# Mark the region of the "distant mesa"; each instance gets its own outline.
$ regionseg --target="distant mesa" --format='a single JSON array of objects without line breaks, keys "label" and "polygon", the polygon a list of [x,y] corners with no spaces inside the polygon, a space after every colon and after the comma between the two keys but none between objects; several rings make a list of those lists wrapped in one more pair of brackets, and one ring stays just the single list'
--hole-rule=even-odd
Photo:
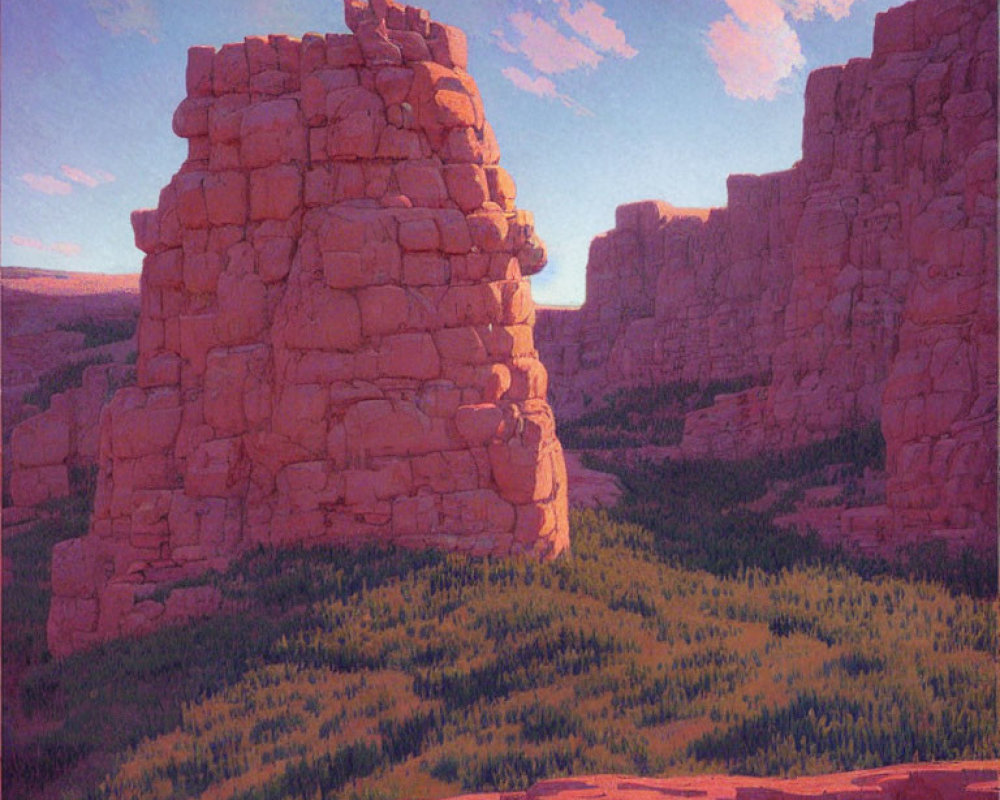
[{"label": "distant mesa", "polygon": [[101,415],[97,492],[90,534],[55,546],[48,647],[57,657],[119,635],[140,633],[213,610],[220,599],[211,587],[169,589],[256,546],[370,542],[552,558],[568,546],[566,468],[547,398],[547,377],[533,342],[534,308],[527,276],[543,268],[546,256],[529,213],[515,208],[515,182],[498,163],[499,151],[475,83],[468,72],[465,34],[431,20],[426,11],[389,2],[346,0],[344,13],[352,34],[253,37],[220,48],[194,47],[189,52],[186,96],[173,117],[174,132],[189,141],[189,156],[160,196],[158,208],[133,213],[136,244],[143,252],[136,386],[118,390]]},{"label": "distant mesa", "polygon": [[997,9],[992,0],[917,0],[877,16],[872,57],[814,71],[806,86],[802,160],[787,171],[762,176],[734,175],[728,181],[729,206],[693,218],[661,202],[647,201],[619,207],[614,229],[592,240],[587,271],[586,301],[580,310],[540,309],[536,337],[549,374],[554,407],[562,420],[581,414],[586,398],[597,399],[617,388],[691,382],[702,385],[752,377],[752,386],[687,415],[678,457],[738,459],[829,439],[844,429],[878,422],[887,446],[885,504],[838,511],[831,537],[871,553],[887,554],[928,539],[941,539],[951,548],[996,548],[997,380]]}]

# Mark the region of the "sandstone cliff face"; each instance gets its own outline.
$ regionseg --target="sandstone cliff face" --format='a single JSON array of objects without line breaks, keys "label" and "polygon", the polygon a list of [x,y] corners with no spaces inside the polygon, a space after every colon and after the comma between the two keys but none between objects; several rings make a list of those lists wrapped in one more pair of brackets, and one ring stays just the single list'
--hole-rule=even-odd
[{"label": "sandstone cliff face", "polygon": [[941,537],[953,545],[995,546],[997,373],[996,148],[997,17],[995,4],[986,0],[918,0],[877,16],[872,57],[816,71],[807,81],[802,160],[785,173],[729,178],[729,207],[711,211],[706,220],[652,201],[618,208],[615,229],[593,241],[588,266],[587,301],[580,310],[545,309],[539,313],[538,344],[550,372],[555,406],[570,415],[615,386],[748,377],[758,385],[687,416],[681,450],[684,456],[733,458],[818,441],[850,426],[879,420],[887,443],[887,505],[852,516],[848,530],[886,550],[927,537]]},{"label": "sandstone cliff face", "polygon": [[549,558],[568,546],[565,464],[546,397],[547,378],[533,344],[534,309],[526,276],[543,267],[544,253],[528,213],[514,208],[515,184],[498,164],[497,146],[466,63],[465,36],[415,8],[347,0],[348,35],[251,38],[240,44],[190,50],[186,97],[174,116],[174,131],[189,141],[189,158],[161,194],[158,208],[133,214],[137,245],[147,253],[143,267],[137,386],[119,391],[102,414],[98,489],[90,534],[54,548],[53,598],[48,630],[50,650],[56,655],[202,612],[218,601],[209,588],[177,589],[162,603],[151,598],[158,587],[226,564],[233,556],[257,544],[385,542],[479,553],[526,553]]}]

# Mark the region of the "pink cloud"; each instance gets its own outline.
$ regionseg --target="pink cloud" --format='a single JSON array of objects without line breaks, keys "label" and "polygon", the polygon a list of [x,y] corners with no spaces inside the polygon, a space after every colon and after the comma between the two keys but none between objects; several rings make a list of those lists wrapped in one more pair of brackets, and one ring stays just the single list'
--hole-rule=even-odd
[{"label": "pink cloud", "polygon": [[54,252],[66,256],[71,256],[78,255],[82,250],[82,246],[75,243],[46,243],[37,239],[16,235],[12,235],[10,238],[11,243],[17,246],[49,252]]},{"label": "pink cloud", "polygon": [[499,28],[492,31],[492,35],[496,41],[497,45],[502,51],[510,54],[514,54],[518,53],[518,49],[507,40],[502,29]]},{"label": "pink cloud", "polygon": [[855,0],[725,0],[731,12],[709,27],[707,48],[729,95],[742,99],[773,99],[785,79],[806,64],[798,35],[790,26],[789,20],[812,20],[818,11],[838,20],[848,15]]},{"label": "pink cloud", "polygon": [[551,78],[540,76],[533,78],[523,71],[516,67],[507,67],[502,70],[502,74],[517,88],[538,96],[558,100],[581,116],[592,116],[592,112],[569,96],[559,92]]},{"label": "pink cloud", "polygon": [[137,33],[156,43],[158,39],[160,24],[156,11],[150,0],[89,0],[89,6],[95,15],[100,26],[114,35]]},{"label": "pink cloud", "polygon": [[112,182],[116,180],[115,176],[107,172],[100,170],[95,170],[90,174],[78,168],[63,164],[60,168],[63,175],[70,180],[87,186],[91,188],[95,187],[102,183]]},{"label": "pink cloud", "polygon": [[66,165],[62,165],[60,169],[63,175],[71,181],[82,184],[92,188],[97,186],[100,182],[96,178],[77,168]]},{"label": "pink cloud", "polygon": [[739,99],[774,99],[781,82],[792,74],[793,70],[801,68],[805,62],[797,35],[784,21],[776,27],[752,27],[742,24],[730,14],[723,20],[710,25],[708,51],[724,84],[727,93]]},{"label": "pink cloud", "polygon": [[521,11],[513,14],[507,19],[519,36],[519,41],[514,45],[507,45],[526,56],[531,64],[539,71],[548,74],[554,74],[568,71],[584,66],[595,68],[602,59],[601,55],[580,40],[568,37],[558,31],[554,25],[528,12]]},{"label": "pink cloud", "polygon": [[[774,0],[725,0],[731,11],[739,21],[752,28],[759,28],[776,27],[785,22],[785,12],[782,6]],[[804,0],[808,3],[812,0]]]},{"label": "pink cloud", "polygon": [[39,175],[27,173],[21,176],[21,179],[33,189],[42,193],[52,195],[67,195],[71,193],[73,185],[49,175]]},{"label": "pink cloud", "polygon": [[708,53],[724,83],[726,92],[739,99],[774,99],[782,81],[806,64],[798,37],[788,23],[783,8],[772,0],[725,0],[733,12],[711,25],[708,32]]},{"label": "pink cloud", "polygon": [[600,50],[631,59],[639,52],[628,44],[624,32],[619,29],[617,23],[606,16],[606,9],[592,0],[585,0],[578,10],[571,12],[569,0],[556,0],[559,8],[559,15],[577,34],[584,37]]}]

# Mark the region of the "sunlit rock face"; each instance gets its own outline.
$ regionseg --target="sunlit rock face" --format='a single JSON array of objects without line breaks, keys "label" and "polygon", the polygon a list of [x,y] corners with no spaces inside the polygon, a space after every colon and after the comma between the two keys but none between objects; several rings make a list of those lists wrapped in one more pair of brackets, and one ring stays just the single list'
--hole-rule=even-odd
[{"label": "sunlit rock face", "polygon": [[475,83],[467,72],[465,36],[414,7],[347,1],[346,19],[353,34],[255,37],[217,50],[198,46],[189,52],[186,97],[173,118],[174,131],[189,142],[189,157],[161,194],[158,208],[133,214],[137,246],[144,251],[137,386],[119,391],[102,414],[97,498],[90,533],[55,547],[49,645],[55,655],[202,613],[220,601],[211,588],[178,588],[161,601],[164,586],[216,568],[255,545],[380,542],[476,553],[522,553],[549,559],[568,546],[566,471],[547,398],[547,376],[533,344],[534,309],[528,279],[546,260],[529,213],[515,209],[515,182],[498,164],[499,152]]},{"label": "sunlit rock face", "polygon": [[617,386],[745,378],[752,387],[687,416],[680,454],[687,457],[738,458],[827,439],[843,429],[879,421],[888,447],[886,505],[846,514],[843,532],[869,550],[893,553],[898,547],[933,537],[954,546],[996,547],[997,288],[997,11],[991,0],[917,0],[877,16],[872,57],[812,72],[806,87],[802,161],[783,173],[730,176],[728,207],[699,213],[649,201],[618,208],[615,229],[593,240],[587,272],[587,301],[580,310],[542,309],[536,336],[551,377],[553,402],[559,414],[578,414],[587,398],[596,399]]}]

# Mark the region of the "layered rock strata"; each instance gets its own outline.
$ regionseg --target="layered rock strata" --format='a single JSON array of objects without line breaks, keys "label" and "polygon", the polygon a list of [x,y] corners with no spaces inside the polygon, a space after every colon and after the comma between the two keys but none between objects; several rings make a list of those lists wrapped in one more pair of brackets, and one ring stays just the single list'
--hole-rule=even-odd
[{"label": "layered rock strata", "polygon": [[618,208],[615,229],[593,241],[587,271],[587,301],[580,310],[542,310],[537,341],[550,372],[555,408],[570,415],[617,386],[741,378],[753,386],[687,416],[681,450],[683,456],[734,458],[810,443],[868,422],[879,421],[888,447],[886,506],[854,515],[844,532],[884,551],[934,536],[955,546],[996,546],[997,338],[996,186],[997,182],[997,5],[989,0],[917,0],[877,16],[872,57],[812,72],[806,88],[802,160],[788,171],[762,176],[730,176],[727,208],[696,215],[652,201]]},{"label": "layered rock strata", "polygon": [[189,141],[189,158],[161,194],[158,208],[133,214],[137,245],[144,251],[137,386],[119,391],[102,414],[98,488],[90,534],[55,547],[49,645],[55,655],[199,613],[218,601],[205,587],[175,590],[161,603],[163,586],[222,566],[253,545],[379,542],[478,553],[522,553],[551,558],[568,545],[565,464],[546,397],[547,377],[533,344],[534,309],[527,277],[545,264],[530,214],[515,208],[515,185],[503,167],[476,85],[468,73],[465,36],[413,7],[346,0],[346,19],[353,34],[255,37],[220,48],[196,47],[189,52],[186,97],[174,116],[174,131]]}]

